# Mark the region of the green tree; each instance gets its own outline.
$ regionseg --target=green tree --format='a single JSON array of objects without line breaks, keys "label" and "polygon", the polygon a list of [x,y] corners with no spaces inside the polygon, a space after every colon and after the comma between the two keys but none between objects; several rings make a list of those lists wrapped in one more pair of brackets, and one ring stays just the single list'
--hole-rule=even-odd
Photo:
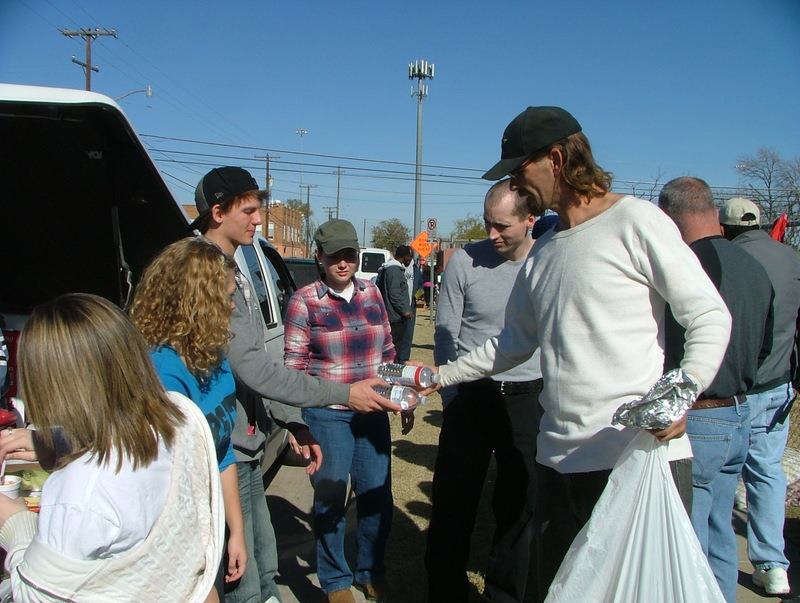
[{"label": "green tree", "polygon": [[454,239],[463,240],[477,240],[486,238],[486,232],[482,218],[474,215],[470,215],[463,219],[455,221],[454,227],[452,235]]},{"label": "green tree", "polygon": [[383,220],[371,228],[372,246],[384,249],[394,252],[397,246],[408,243],[410,239],[411,235],[410,229],[397,218],[392,218]]}]

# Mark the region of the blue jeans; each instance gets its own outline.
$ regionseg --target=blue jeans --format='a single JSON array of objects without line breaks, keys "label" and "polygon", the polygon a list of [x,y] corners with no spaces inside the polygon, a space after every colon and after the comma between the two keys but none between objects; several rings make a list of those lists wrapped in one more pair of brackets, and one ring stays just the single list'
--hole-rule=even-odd
[{"label": "blue jeans", "polygon": [[742,476],[745,484],[747,495],[748,522],[747,529],[749,559],[757,569],[767,570],[777,567],[787,569],[789,564],[784,552],[783,528],[784,524],[786,489],[786,479],[782,469],[781,461],[788,438],[790,404],[795,396],[791,384],[787,383],[762,393],[749,395],[747,399],[751,408],[752,428],[750,445]]},{"label": "blue jeans", "polygon": [[396,362],[405,362],[409,360],[413,341],[413,337],[416,317],[416,308],[412,306],[412,317],[404,321],[404,331],[399,345],[396,345]]},{"label": "blue jeans", "polygon": [[731,524],[735,490],[747,453],[750,429],[750,411],[746,401],[733,406],[689,411],[686,430],[690,440],[694,457],[692,465],[693,500],[691,522],[727,603],[735,603],[738,574],[738,553],[735,533]]},{"label": "blue jeans", "polygon": [[244,523],[245,542],[247,550],[248,558],[245,572],[235,589],[225,594],[225,603],[262,603],[274,595],[280,602],[280,595],[275,580],[278,569],[278,560],[275,535],[266,501],[263,484],[260,463],[238,462],[237,467],[240,499]]},{"label": "blue jeans", "polygon": [[[325,454],[322,466],[310,479],[314,489],[313,520],[317,553],[317,572],[322,590],[327,593],[350,588],[354,580],[361,584],[381,582],[385,575],[384,555],[392,518],[393,506],[390,465],[391,443],[388,414],[381,412],[358,414],[351,411],[325,408],[304,408],[303,417]],[[351,571],[345,558],[344,550],[346,503],[348,476],[356,496],[357,522],[357,552],[355,572]]]}]

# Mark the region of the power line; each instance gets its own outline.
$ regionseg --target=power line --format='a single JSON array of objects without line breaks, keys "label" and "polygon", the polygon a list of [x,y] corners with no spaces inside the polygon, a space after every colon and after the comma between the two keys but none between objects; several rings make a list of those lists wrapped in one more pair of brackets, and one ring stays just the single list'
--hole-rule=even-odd
[{"label": "power line", "polygon": [[[233,159],[241,161],[249,161],[253,158],[233,155],[224,155],[165,149],[159,149],[153,148],[153,150],[181,155],[190,155],[200,157],[210,157],[226,159]],[[301,166],[301,173],[305,166],[324,168],[334,168],[338,171],[332,171],[331,174],[335,174],[342,168],[338,165],[288,161],[284,160],[280,161],[275,160],[274,163],[286,165],[294,165]],[[371,168],[354,166],[349,166],[348,169],[369,172],[406,175],[415,175],[414,172],[386,169]],[[475,180],[485,182],[481,178],[470,176],[465,176],[446,174],[422,173],[421,176],[455,178],[467,180]]]},{"label": "power line", "polygon": [[[417,166],[412,162],[404,162],[393,160],[383,160],[371,158],[304,152],[270,148],[257,146],[225,143],[165,136],[152,134],[140,134],[140,136],[172,141],[179,142],[236,148],[269,152],[292,154],[313,157],[318,157],[341,160],[359,161],[377,163],[411,166]],[[431,164],[421,164],[423,167],[445,169],[450,169],[464,171],[471,171],[483,173],[485,169]]]}]

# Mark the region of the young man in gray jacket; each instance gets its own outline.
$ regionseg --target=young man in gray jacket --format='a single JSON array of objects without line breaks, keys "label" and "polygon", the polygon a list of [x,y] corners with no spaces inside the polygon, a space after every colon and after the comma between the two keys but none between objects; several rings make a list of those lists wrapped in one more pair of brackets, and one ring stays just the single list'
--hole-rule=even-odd
[{"label": "young man in gray jacket", "polygon": [[[307,472],[313,473],[322,461],[322,453],[295,407],[343,404],[358,412],[381,411],[400,411],[399,407],[378,395],[371,386],[384,384],[378,377],[349,385],[327,381],[284,367],[282,355],[276,359],[270,357],[264,345],[264,328],[257,307],[258,301],[246,277],[237,272],[231,320],[232,337],[227,356],[237,381],[237,420],[233,434],[249,564],[237,588],[226,594],[226,601],[264,601],[275,603],[281,601],[275,581],[278,565],[275,537],[264,495],[260,466],[265,442],[273,421],[287,427],[293,435],[290,440],[294,448],[310,461]],[[260,217],[262,198],[256,182],[246,170],[238,167],[220,167],[212,170],[201,179],[196,189],[195,200],[199,215],[192,226],[232,257],[239,246],[252,244]]]}]

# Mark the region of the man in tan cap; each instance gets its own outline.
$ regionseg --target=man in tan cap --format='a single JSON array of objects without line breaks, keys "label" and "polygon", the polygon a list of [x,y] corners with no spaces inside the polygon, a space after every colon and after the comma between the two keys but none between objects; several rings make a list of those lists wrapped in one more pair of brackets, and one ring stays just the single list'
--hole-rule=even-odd
[{"label": "man in tan cap", "polygon": [[791,383],[791,357],[795,341],[800,299],[800,260],[791,248],[773,239],[760,227],[761,215],[759,207],[749,199],[737,197],[727,201],[720,211],[720,222],[725,237],[752,255],[766,271],[774,290],[772,338],[772,349],[759,368],[755,384],[748,393],[747,399],[751,415],[751,433],[749,450],[742,473],[747,493],[748,515],[748,555],[754,567],[753,582],[770,594],[785,594],[791,592],[787,576],[788,561],[784,553],[783,527],[785,510],[786,480],[781,464],[789,430],[789,412],[795,393]]}]

